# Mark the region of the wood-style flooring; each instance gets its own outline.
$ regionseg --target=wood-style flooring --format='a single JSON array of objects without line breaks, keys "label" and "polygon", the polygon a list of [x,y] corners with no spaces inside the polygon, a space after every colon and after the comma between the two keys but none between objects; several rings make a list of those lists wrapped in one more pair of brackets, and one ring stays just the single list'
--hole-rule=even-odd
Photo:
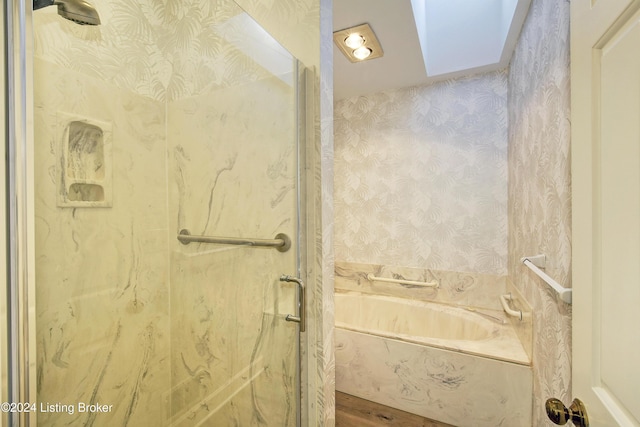
[{"label": "wood-style flooring", "polygon": [[336,392],[336,427],[383,427],[390,426],[413,427],[454,427],[447,424],[438,422],[396,409],[388,407],[350,395],[339,392]]}]

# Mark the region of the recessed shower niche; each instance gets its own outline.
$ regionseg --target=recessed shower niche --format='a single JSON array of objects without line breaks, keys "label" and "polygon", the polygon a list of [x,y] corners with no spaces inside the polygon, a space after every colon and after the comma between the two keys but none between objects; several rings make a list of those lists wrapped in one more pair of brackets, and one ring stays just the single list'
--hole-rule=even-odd
[{"label": "recessed shower niche", "polygon": [[65,113],[58,113],[58,139],[59,143],[58,158],[58,207],[110,207],[112,203],[111,145],[112,135],[112,124],[84,117],[70,115]]}]

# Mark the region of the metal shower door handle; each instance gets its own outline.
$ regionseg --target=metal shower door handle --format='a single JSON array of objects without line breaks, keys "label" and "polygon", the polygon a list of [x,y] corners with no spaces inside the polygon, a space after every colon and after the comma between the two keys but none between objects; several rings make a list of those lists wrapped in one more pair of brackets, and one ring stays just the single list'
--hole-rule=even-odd
[{"label": "metal shower door handle", "polygon": [[299,278],[287,275],[282,275],[279,280],[282,282],[295,282],[298,286],[298,316],[296,316],[289,314],[285,317],[286,322],[287,321],[299,323],[300,327],[300,332],[305,332],[306,324],[306,317],[305,313],[306,309],[306,291],[304,282]]}]

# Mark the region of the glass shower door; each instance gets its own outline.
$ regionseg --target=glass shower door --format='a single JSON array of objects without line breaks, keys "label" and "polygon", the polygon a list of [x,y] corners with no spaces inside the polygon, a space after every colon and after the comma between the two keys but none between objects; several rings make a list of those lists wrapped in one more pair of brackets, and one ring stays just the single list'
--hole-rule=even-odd
[{"label": "glass shower door", "polygon": [[[297,61],[232,0],[195,0],[187,2],[158,2],[154,0],[92,1],[100,17],[100,26],[80,26],[58,15],[56,6],[32,11],[34,98],[33,185],[35,218],[36,336],[38,425],[148,426],[297,426],[300,417],[299,330],[298,284],[281,280],[281,275],[300,275],[299,176]],[[279,242],[291,241],[286,251]]]},{"label": "glass shower door", "polygon": [[[247,61],[259,75],[239,76],[240,81],[207,94],[169,103],[167,124],[170,156],[170,216],[172,229],[184,235],[188,232],[193,242],[186,245],[174,240],[171,244],[172,409],[179,426],[183,420],[197,420],[207,425],[236,425],[295,426],[298,410],[298,325],[285,319],[288,314],[297,315],[295,283],[280,282],[281,274],[298,275],[298,150],[296,142],[296,68],[294,59],[244,12],[211,28],[236,50],[236,61]],[[288,249],[281,247],[289,239],[293,245]]]}]

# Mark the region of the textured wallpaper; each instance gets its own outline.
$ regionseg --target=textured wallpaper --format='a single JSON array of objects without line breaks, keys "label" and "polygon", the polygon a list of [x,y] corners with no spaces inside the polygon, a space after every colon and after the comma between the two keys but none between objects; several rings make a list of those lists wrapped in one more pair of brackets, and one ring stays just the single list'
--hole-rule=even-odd
[{"label": "textured wallpaper", "polygon": [[477,76],[343,100],[335,104],[335,240],[337,260],[444,270],[499,274],[507,273],[507,96],[506,72],[496,72]]},{"label": "textured wallpaper", "polygon": [[509,79],[509,276],[532,306],[534,311],[533,356],[534,378],[534,426],[553,425],[546,417],[543,404],[548,397],[555,397],[567,402],[571,402],[571,308],[557,299],[548,286],[519,262],[520,257],[544,253],[547,257],[547,272],[563,286],[570,286],[571,252],[570,121],[569,14],[569,2],[562,0],[532,0],[530,11],[510,66]]},{"label": "textured wallpaper", "polygon": [[101,26],[80,26],[58,17],[55,8],[45,8],[34,12],[34,21],[39,29],[35,37],[36,55],[43,59],[89,76],[95,77],[121,88],[159,100],[175,100],[222,88],[236,86],[270,76],[268,72],[243,49],[242,40],[251,37],[258,40],[264,37],[261,33],[251,34],[253,28],[247,25],[244,12],[235,2],[227,0],[202,1],[194,0],[186,2],[171,0],[165,2],[117,0],[96,4],[102,22]]}]

